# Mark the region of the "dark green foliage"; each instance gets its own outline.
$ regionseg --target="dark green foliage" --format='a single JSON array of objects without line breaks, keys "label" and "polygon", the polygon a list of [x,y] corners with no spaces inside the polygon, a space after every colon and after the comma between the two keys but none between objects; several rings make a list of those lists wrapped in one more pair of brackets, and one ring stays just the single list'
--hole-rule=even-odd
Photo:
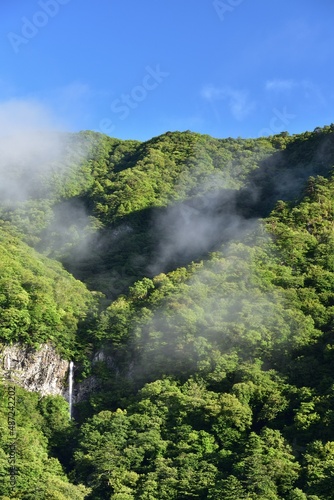
[{"label": "dark green foliage", "polygon": [[[66,405],[61,398],[42,398],[20,391],[23,403],[19,408],[20,479],[17,498],[63,498],[161,500],[168,499],[331,500],[334,453],[333,369],[334,285],[334,125],[291,137],[286,133],[259,139],[216,139],[189,132],[169,132],[144,143],[117,140],[91,131],[67,136],[61,165],[52,165],[50,176],[36,174],[37,187],[16,204],[2,203],[0,302],[0,331],[2,342],[52,343],[68,358],[75,357],[81,379],[93,374],[101,384],[77,409],[76,429],[68,422]],[[106,296],[90,291],[48,256],[59,260],[92,290],[102,291]],[[2,474],[6,472],[6,432],[0,445]],[[0,415],[4,429],[7,409],[3,406]],[[8,486],[5,482],[0,493],[8,496]],[[36,490],[36,478],[41,478],[42,486]],[[99,356],[91,363],[95,351]]]},{"label": "dark green foliage", "polygon": [[[70,483],[58,459],[52,451],[54,449],[49,440],[61,430],[73,435],[73,429],[68,419],[67,405],[62,398],[54,398],[53,402],[43,400],[39,402],[38,394],[29,393],[16,386],[15,393],[15,429],[12,435],[8,426],[8,382],[0,383],[0,424],[1,428],[0,447],[0,492],[1,498],[39,499],[66,500],[70,498],[76,500],[83,500],[89,491],[84,485],[75,486]],[[15,464],[17,472],[16,476],[15,493],[11,490],[9,480],[9,465],[8,458],[10,445],[15,442]],[[57,416],[54,414],[57,407]]]}]

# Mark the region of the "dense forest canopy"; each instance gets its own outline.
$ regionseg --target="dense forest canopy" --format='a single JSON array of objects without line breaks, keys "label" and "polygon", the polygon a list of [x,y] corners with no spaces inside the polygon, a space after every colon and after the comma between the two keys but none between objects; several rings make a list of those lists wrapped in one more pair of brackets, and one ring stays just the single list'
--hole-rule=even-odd
[{"label": "dense forest canopy", "polygon": [[[5,345],[20,342],[36,347],[48,341],[67,359],[76,360],[76,382],[93,375],[100,386],[75,408],[75,420],[68,422],[67,404],[60,396],[40,398],[19,388],[17,454],[18,470],[16,494],[11,497],[8,470],[8,432],[0,435],[1,498],[184,500],[188,499],[333,500],[334,457],[333,342],[334,314],[334,124],[298,135],[281,134],[255,139],[218,139],[190,132],[169,132],[145,142],[123,141],[89,131],[57,137],[62,153],[48,158],[44,165],[22,162],[9,172],[1,190],[0,220],[0,342]],[[0,415],[3,430],[6,426],[6,386],[3,382]],[[98,362],[92,360],[95,353],[103,353]]]}]

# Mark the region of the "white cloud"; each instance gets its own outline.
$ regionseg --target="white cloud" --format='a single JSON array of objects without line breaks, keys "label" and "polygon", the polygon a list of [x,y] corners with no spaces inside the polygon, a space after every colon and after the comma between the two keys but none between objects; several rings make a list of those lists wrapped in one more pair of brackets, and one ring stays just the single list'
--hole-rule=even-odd
[{"label": "white cloud", "polygon": [[319,85],[316,84],[308,80],[302,80],[298,81],[290,79],[274,79],[266,81],[265,86],[265,90],[268,92],[273,92],[285,94],[289,93],[293,90],[299,92],[299,97],[303,97],[307,101],[311,101],[315,104],[320,105],[326,105],[327,101]]},{"label": "white cloud", "polygon": [[302,81],[300,85],[303,91],[305,99],[310,100],[315,104],[318,105],[323,105],[323,106],[327,104],[327,99],[323,93],[319,85],[317,85],[309,81]]},{"label": "white cloud", "polygon": [[64,123],[63,128],[69,130],[77,129],[82,127],[86,115],[91,112],[93,99],[96,97],[96,93],[92,91],[89,85],[83,82],[77,81],[73,81],[63,86],[45,89],[34,94],[37,100],[50,109],[54,110],[54,113],[63,118]]},{"label": "white cloud", "polygon": [[222,100],[226,101],[231,113],[235,119],[240,121],[246,117],[249,113],[255,109],[255,102],[250,100],[247,91],[245,90],[234,89],[228,86],[221,87],[221,88],[212,85],[208,85],[203,88],[201,92],[201,96],[206,100],[212,102]]},{"label": "white cloud", "polygon": [[0,173],[17,168],[22,168],[26,170],[33,169],[43,168],[44,164],[58,159],[62,151],[62,145],[61,122],[52,114],[50,110],[38,101],[29,99],[13,99],[0,102]]},{"label": "white cloud", "polygon": [[91,92],[89,85],[81,82],[73,82],[59,89],[58,90],[59,99],[63,101],[70,102],[73,100],[80,100],[90,96]]},{"label": "white cloud", "polygon": [[56,128],[59,125],[48,109],[36,100],[30,99],[11,99],[6,101],[0,102],[0,136],[7,136],[16,135],[32,131],[48,130]]},{"label": "white cloud", "polygon": [[293,80],[281,79],[274,79],[272,80],[268,80],[265,85],[265,89],[269,91],[289,91],[299,85],[298,84],[298,83]]},{"label": "white cloud", "polygon": [[[27,199],[31,194],[38,191],[40,185],[47,176],[56,169],[59,173],[67,168],[68,146],[67,135],[62,132],[62,123],[49,109],[39,101],[30,99],[13,99],[0,102],[0,200],[13,203]],[[86,152],[80,150],[79,154],[83,156]]]}]

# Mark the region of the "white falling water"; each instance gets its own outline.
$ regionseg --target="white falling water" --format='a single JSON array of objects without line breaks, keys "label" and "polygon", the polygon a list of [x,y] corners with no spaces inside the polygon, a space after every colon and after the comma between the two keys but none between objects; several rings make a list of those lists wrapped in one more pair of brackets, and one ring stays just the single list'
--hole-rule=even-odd
[{"label": "white falling water", "polygon": [[73,365],[74,367],[73,361],[70,361],[69,368],[69,419],[72,419],[72,408],[73,390]]}]

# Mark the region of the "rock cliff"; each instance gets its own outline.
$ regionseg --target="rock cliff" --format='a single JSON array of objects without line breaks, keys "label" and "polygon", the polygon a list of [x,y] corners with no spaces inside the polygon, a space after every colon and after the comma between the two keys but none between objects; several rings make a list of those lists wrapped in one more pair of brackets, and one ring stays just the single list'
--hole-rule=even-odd
[{"label": "rock cliff", "polygon": [[10,375],[13,381],[22,387],[29,391],[38,392],[43,396],[48,395],[65,395],[67,382],[69,362],[62,359],[52,346],[44,344],[37,350],[27,346],[18,344],[11,345],[0,345],[0,374],[1,378],[8,377],[10,369]]}]

